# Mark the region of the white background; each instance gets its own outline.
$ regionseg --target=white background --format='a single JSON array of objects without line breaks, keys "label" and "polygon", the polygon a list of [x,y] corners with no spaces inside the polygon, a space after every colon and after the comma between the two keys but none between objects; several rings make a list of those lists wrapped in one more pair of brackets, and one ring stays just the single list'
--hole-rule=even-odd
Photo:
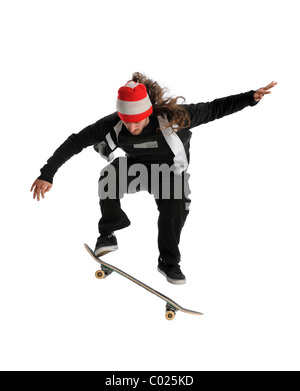
[{"label": "white background", "polygon": [[[299,174],[300,158],[298,79],[299,67],[298,47],[299,27],[296,1],[181,1],[123,1],[9,0],[0,5],[1,67],[1,155],[0,370],[299,370],[300,328]],[[171,286],[157,271],[157,210],[153,199],[145,193],[124,197],[123,206],[133,223],[129,228],[118,233],[119,251],[105,258],[186,307],[204,312],[204,318],[178,313],[174,321],[168,322],[164,317],[164,302],[118,275],[100,282],[93,277],[98,266],[85,251],[83,243],[94,245],[98,235],[97,226],[99,215],[97,184],[100,171],[106,163],[90,147],[70,160],[57,173],[52,190],[40,203],[33,201],[30,187],[48,158],[67,137],[115,110],[117,89],[130,79],[134,71],[142,72],[169,89],[172,96],[184,95],[187,103],[203,102],[265,86],[273,80],[279,83],[258,105],[194,129],[191,150],[191,212],[182,235],[182,268],[189,282],[184,286]]]}]

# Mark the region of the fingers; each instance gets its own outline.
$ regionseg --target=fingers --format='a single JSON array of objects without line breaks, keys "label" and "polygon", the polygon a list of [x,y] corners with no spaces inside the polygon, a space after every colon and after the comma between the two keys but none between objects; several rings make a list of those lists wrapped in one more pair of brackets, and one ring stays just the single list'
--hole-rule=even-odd
[{"label": "fingers", "polygon": [[266,87],[263,87],[257,90],[256,93],[256,101],[263,99],[264,95],[272,93],[270,92],[272,91],[267,91],[272,88],[276,85],[277,85],[277,82],[271,81],[273,82],[269,83]]},{"label": "fingers", "polygon": [[272,82],[267,85],[267,86],[262,89],[267,90],[274,87],[276,84],[277,86],[277,82],[272,81]]},{"label": "fingers", "polygon": [[46,184],[42,185],[41,189],[41,193],[43,200],[45,197],[45,193],[49,192],[50,188],[51,190],[52,185],[44,185]]},{"label": "fingers", "polygon": [[37,198],[37,201],[40,201],[40,197],[45,198],[45,193],[49,191],[51,189],[52,185],[51,183],[44,181],[40,180],[36,180],[32,186],[31,188],[31,192],[34,188],[33,197],[33,199]]},{"label": "fingers", "polygon": [[36,187],[35,187],[33,196],[34,200],[36,197],[39,202],[40,200],[41,188],[36,185]]},{"label": "fingers", "polygon": [[37,181],[36,182],[36,179],[32,185],[30,192],[32,191],[35,186]]},{"label": "fingers", "polygon": [[38,201],[40,201],[41,194],[43,199],[44,197],[44,191],[43,187],[36,186],[34,194],[34,200],[36,195]]},{"label": "fingers", "polygon": [[33,199],[35,199],[37,197],[39,201],[39,198],[38,185],[37,183],[38,181],[36,180],[33,184],[30,191],[31,193],[33,189],[34,190],[33,195]]},{"label": "fingers", "polygon": [[33,194],[33,198],[34,200],[37,196],[37,188],[35,185]]},{"label": "fingers", "polygon": [[268,91],[264,90],[261,92],[262,96],[266,94],[270,94],[271,92],[272,91]]}]

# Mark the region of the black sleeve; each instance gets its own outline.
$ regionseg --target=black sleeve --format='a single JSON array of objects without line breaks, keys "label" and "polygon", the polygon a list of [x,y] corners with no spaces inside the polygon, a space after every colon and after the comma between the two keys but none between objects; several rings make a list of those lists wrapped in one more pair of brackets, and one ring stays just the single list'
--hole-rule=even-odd
[{"label": "black sleeve", "polygon": [[105,136],[108,132],[107,126],[105,119],[103,118],[93,124],[88,126],[78,133],[70,135],[67,139],[54,153],[47,161],[47,162],[41,170],[41,175],[37,178],[53,183],[53,178],[58,169],[68,160],[73,156],[81,152],[85,148],[103,140]]},{"label": "black sleeve", "polygon": [[200,103],[196,104],[182,105],[188,113],[191,121],[189,128],[195,127],[223,117],[227,115],[232,114],[241,110],[248,106],[253,106],[259,103],[254,100],[254,95],[255,91],[252,90],[248,92],[217,99],[213,100],[212,102]]}]

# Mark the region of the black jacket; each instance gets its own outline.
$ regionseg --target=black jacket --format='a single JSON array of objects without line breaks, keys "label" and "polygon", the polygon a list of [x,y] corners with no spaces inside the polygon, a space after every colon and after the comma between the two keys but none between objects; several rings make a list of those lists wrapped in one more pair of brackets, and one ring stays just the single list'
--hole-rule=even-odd
[{"label": "black jacket", "polygon": [[[169,142],[169,133],[157,132],[162,118],[151,115],[149,125],[145,127],[140,135],[136,136],[131,135],[122,122],[116,112],[107,116],[102,118],[93,124],[88,126],[78,133],[70,136],[54,153],[41,170],[41,174],[38,178],[52,183],[54,175],[61,166],[74,155],[79,153],[86,147],[93,146],[98,153],[108,161],[113,160],[113,151],[118,147],[125,151],[127,156],[145,164],[164,163],[173,164],[177,153],[183,155],[183,148],[186,156],[186,164],[184,170],[189,162],[189,150],[192,133],[190,129],[222,117],[239,111],[248,106],[253,106],[257,104],[254,100],[254,96],[255,90],[251,91],[214,100],[210,102],[194,104],[182,104],[189,116],[191,123],[189,127],[179,130],[173,137],[171,142]],[[178,151],[179,145],[183,146],[182,151]],[[174,144],[178,145],[173,148]],[[181,143],[177,140],[180,139]]]}]

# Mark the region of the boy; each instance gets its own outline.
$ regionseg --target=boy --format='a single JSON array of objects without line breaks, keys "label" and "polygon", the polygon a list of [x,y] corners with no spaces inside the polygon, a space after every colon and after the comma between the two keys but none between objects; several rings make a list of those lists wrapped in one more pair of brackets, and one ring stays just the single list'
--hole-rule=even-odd
[{"label": "boy", "polygon": [[[179,249],[180,235],[188,214],[190,202],[187,170],[189,163],[189,150],[192,133],[190,129],[241,110],[248,106],[255,106],[277,83],[272,82],[266,87],[240,94],[217,99],[211,102],[194,104],[178,104],[177,100],[183,97],[165,98],[163,89],[155,82],[140,73],[134,73],[131,80],[118,90],[117,111],[103,118],[76,134],[72,134],[54,153],[41,170],[41,176],[32,184],[31,192],[34,188],[33,198],[37,197],[38,201],[51,189],[54,175],[61,165],[88,146],[93,146],[110,164],[102,170],[99,182],[100,209],[102,215],[98,225],[100,235],[95,245],[95,254],[99,257],[107,253],[118,249],[117,240],[114,232],[130,225],[130,221],[121,207],[120,201],[125,194],[145,190],[154,195],[159,213],[158,226],[158,245],[159,251],[158,270],[166,277],[168,282],[175,284],[186,284],[186,279],[180,268],[181,255]],[[114,159],[113,152],[118,147],[125,151],[126,157]]]}]

